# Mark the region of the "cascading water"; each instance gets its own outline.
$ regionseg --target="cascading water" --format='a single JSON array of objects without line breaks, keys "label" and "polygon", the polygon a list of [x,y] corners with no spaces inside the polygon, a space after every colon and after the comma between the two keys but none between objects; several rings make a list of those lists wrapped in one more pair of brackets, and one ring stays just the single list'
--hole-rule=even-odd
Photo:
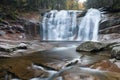
[{"label": "cascading water", "polygon": [[99,23],[101,19],[101,14],[99,10],[95,9],[89,9],[85,16],[80,23],[79,28],[77,40],[86,41],[93,40],[91,41],[96,41],[98,37],[98,31]]},{"label": "cascading water", "polygon": [[89,9],[87,13],[83,19],[81,20],[83,21],[78,20],[77,17],[77,13],[79,13],[82,11],[68,10],[60,10],[62,11],[53,10],[45,14],[42,22],[42,26],[41,33],[42,31],[41,35],[42,34],[41,36],[43,41],[78,41],[93,40],[97,40],[98,32],[99,20],[100,22],[101,16],[100,11],[99,11],[96,9]]}]

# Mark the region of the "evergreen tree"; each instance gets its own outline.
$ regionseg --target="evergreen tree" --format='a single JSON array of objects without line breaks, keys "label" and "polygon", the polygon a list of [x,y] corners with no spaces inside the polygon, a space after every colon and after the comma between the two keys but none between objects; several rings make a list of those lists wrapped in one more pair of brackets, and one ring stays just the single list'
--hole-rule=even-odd
[{"label": "evergreen tree", "polygon": [[87,0],[86,4],[86,8],[103,8],[108,10],[109,11],[113,11],[120,10],[120,0]]}]

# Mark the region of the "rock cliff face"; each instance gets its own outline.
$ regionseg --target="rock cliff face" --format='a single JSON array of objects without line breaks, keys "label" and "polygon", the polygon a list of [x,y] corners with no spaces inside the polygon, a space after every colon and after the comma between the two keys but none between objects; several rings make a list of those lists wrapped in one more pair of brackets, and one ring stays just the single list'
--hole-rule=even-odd
[{"label": "rock cliff face", "polygon": [[17,16],[16,19],[9,19],[9,17],[7,16],[3,16],[6,18],[0,18],[0,38],[3,39],[18,40],[22,40],[27,38],[28,39],[33,39],[38,36],[39,32],[39,25],[40,27],[39,20],[39,15],[40,17],[39,13],[38,13],[32,12],[34,13],[22,13]]},{"label": "rock cliff face", "polygon": [[116,33],[120,33],[119,29],[120,31],[120,12],[116,12],[118,13],[111,13],[105,14],[106,16],[106,20],[103,21],[100,25],[99,29],[100,29],[99,33],[101,34],[105,34]]}]

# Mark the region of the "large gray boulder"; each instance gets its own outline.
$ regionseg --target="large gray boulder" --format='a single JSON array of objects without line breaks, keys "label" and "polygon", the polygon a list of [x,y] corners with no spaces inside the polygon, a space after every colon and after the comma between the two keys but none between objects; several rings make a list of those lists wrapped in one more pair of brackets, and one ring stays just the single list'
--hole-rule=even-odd
[{"label": "large gray boulder", "polygon": [[115,46],[117,47],[113,47],[111,52],[111,56],[112,58],[116,58],[116,59],[120,60],[120,46]]},{"label": "large gray boulder", "polygon": [[88,42],[85,42],[79,45],[76,49],[76,51],[81,52],[97,52],[102,50],[106,48],[106,44],[98,42],[86,41]]}]

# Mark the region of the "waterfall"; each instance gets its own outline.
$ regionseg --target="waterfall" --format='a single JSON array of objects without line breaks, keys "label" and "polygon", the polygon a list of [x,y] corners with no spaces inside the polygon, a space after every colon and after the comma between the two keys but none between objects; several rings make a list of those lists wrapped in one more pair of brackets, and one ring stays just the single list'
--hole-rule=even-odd
[{"label": "waterfall", "polygon": [[101,14],[99,10],[95,9],[89,9],[85,16],[80,23],[79,28],[77,40],[86,41],[93,40],[91,41],[96,41],[98,37],[98,33],[99,23],[101,19]]},{"label": "waterfall", "polygon": [[101,20],[100,16],[100,12],[96,9],[89,9],[85,16],[82,20],[81,22],[77,17],[77,14],[80,13],[81,13],[81,11],[73,10],[60,10],[62,11],[53,10],[49,12],[45,13],[44,17],[43,18],[42,24],[41,35],[43,41],[78,41],[93,40],[97,40],[98,33],[98,29],[100,18]]}]

